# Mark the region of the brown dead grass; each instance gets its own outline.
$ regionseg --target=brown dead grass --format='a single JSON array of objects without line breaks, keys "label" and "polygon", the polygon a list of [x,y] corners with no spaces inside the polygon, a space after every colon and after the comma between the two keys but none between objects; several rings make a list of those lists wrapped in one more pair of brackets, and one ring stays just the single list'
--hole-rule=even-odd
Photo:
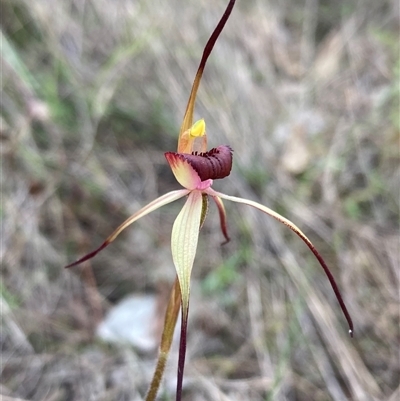
[{"label": "brown dead grass", "polygon": [[[284,228],[244,207],[227,204],[231,242],[221,249],[216,210],[212,209],[202,233],[193,278],[192,312],[186,376],[186,400],[395,400],[399,393],[399,146],[399,9],[396,1],[320,2],[271,2],[239,1],[206,69],[197,104],[197,116],[206,119],[211,146],[228,143],[235,149],[233,174],[215,187],[229,193],[257,200],[278,210],[304,229],[331,266],[355,322],[355,339],[351,340],[327,280],[300,240]],[[165,163],[163,152],[175,148],[178,129],[203,45],[223,10],[226,1],[126,1],[45,1],[9,0],[2,3],[2,81],[1,112],[2,193],[1,216],[1,359],[3,396],[33,400],[142,400],[154,366],[154,355],[141,355],[130,349],[103,345],[92,337],[97,323],[110,305],[132,292],[155,292],[165,297],[165,283],[172,283],[174,275],[169,246],[171,225],[181,205],[172,205],[140,221],[84,269],[63,270],[62,266],[100,243],[126,216],[157,196],[177,186]],[[175,363],[173,354],[164,389],[164,399],[174,399]]]}]

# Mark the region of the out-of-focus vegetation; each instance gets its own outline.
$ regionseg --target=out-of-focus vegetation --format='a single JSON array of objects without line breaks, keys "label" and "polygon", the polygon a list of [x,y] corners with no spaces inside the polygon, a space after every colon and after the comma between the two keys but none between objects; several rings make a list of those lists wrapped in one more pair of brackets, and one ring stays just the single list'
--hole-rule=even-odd
[{"label": "out-of-focus vegetation", "polygon": [[[399,384],[399,96],[400,74],[399,47],[399,5],[396,0],[298,1],[240,0],[211,57],[198,95],[197,116],[206,118],[210,145],[229,144],[235,149],[233,174],[214,188],[263,202],[291,219],[307,233],[331,266],[355,322],[355,339],[348,338],[345,323],[327,280],[302,242],[284,227],[243,207],[227,204],[231,242],[221,248],[217,212],[212,207],[202,232],[193,277],[193,289],[185,389],[186,400],[395,400],[400,397]],[[167,190],[179,188],[164,160],[163,151],[175,150],[177,134],[202,49],[227,1],[84,0],[4,0],[1,5],[1,233],[1,394],[28,400],[142,400],[154,367],[154,355],[142,354],[126,347],[108,346],[94,338],[95,327],[110,306],[130,293],[156,293],[162,305],[175,276],[169,246],[171,226],[180,206],[174,204],[140,221],[87,266],[66,271],[62,266],[99,244],[128,215]],[[172,400],[176,364],[170,363],[161,400]]]}]

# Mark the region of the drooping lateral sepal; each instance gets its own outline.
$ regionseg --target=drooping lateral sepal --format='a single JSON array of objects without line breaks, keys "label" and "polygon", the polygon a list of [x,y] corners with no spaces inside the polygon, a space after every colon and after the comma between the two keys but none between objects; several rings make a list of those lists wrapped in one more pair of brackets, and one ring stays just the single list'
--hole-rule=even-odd
[{"label": "drooping lateral sepal", "polygon": [[122,223],[98,248],[91,252],[74,262],[65,266],[67,268],[75,266],[80,264],[92,258],[98,254],[102,250],[116,239],[118,235],[130,225],[144,216],[167,204],[179,199],[188,194],[189,191],[185,189],[181,189],[167,193],[156,199],[151,202],[135,213]]},{"label": "drooping lateral sepal", "polygon": [[259,203],[246,199],[228,195],[215,191],[211,188],[209,188],[204,192],[213,197],[216,197],[251,206],[272,217],[286,226],[299,236],[308,247],[316,258],[326,274],[348,324],[350,337],[353,337],[354,331],[353,322],[341,295],[340,291],[332,274],[329,268],[322,257],[307,236],[292,222],[271,209]]}]

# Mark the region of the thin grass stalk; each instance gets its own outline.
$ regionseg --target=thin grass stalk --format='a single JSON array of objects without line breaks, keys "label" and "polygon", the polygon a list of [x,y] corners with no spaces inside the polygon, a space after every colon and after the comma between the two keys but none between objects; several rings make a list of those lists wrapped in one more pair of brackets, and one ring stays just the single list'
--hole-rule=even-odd
[{"label": "thin grass stalk", "polygon": [[174,331],[179,313],[181,301],[181,295],[179,282],[176,277],[171,293],[166,312],[158,359],[153,377],[146,397],[146,401],[154,401],[156,398],[164,372],[173,338]]}]

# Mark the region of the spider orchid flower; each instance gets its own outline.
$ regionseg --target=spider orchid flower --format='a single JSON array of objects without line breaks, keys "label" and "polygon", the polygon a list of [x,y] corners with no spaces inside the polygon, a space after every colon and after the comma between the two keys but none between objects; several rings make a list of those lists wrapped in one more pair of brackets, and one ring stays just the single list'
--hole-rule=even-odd
[{"label": "spider orchid flower", "polygon": [[292,222],[265,206],[254,201],[224,194],[216,191],[212,187],[214,180],[229,176],[232,166],[233,150],[227,145],[218,146],[207,151],[206,125],[203,119],[193,123],[193,117],[196,95],[207,59],[233,8],[235,0],[230,0],[226,10],[206,45],[197,71],[180,131],[177,152],[166,152],[165,157],[177,181],[183,188],[165,194],[149,203],[125,221],[95,250],[65,267],[72,267],[92,258],[117,238],[120,233],[137,220],[163,206],[187,196],[185,204],[173,224],[171,239],[172,258],[176,269],[177,277],[167,309],[160,349],[160,354],[154,377],[146,401],[155,399],[161,379],[180,307],[182,308],[182,318],[180,348],[178,367],[177,400],[181,400],[183,374],[186,346],[186,338],[190,291],[190,279],[196,253],[200,229],[206,216],[210,197],[218,207],[221,229],[227,243],[230,239],[227,232],[226,215],[223,199],[251,206],[283,223],[302,239],[320,263],[328,278],[349,326],[349,334],[353,336],[353,324],[335,281],[328,267],[307,236]]}]

